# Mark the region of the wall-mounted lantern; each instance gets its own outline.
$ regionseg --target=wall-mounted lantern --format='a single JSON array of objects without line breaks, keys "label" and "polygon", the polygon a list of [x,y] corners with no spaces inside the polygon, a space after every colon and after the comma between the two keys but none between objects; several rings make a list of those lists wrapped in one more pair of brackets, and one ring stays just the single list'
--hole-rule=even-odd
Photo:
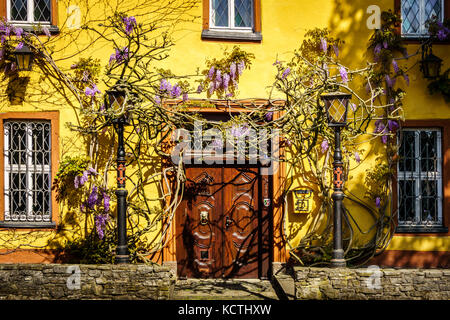
[{"label": "wall-mounted lantern", "polygon": [[33,62],[34,58],[34,54],[31,50],[27,45],[23,45],[20,49],[16,49],[14,52],[15,60],[16,60],[17,70],[22,71],[31,71],[32,69]]},{"label": "wall-mounted lantern", "polygon": [[334,92],[330,93],[322,94],[321,99],[324,101],[325,105],[328,124],[331,127],[343,127],[346,125],[347,121],[348,104],[352,96],[353,95],[345,93],[339,92]]},{"label": "wall-mounted lantern", "polygon": [[439,77],[443,60],[436,56],[432,53],[432,48],[431,44],[424,44],[422,48],[422,60],[420,61],[421,65],[421,70],[424,76],[424,78],[429,79],[435,79]]}]

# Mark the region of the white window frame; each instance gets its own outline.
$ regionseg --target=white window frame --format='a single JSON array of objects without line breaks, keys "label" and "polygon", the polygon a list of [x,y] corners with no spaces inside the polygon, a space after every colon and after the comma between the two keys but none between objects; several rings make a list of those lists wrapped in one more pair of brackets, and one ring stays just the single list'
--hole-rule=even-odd
[{"label": "white window frame", "polygon": [[[425,25],[425,23],[430,17],[425,18],[425,11],[426,1],[428,0],[419,0],[419,15],[420,29],[418,33],[403,33],[403,9],[402,11],[403,0],[401,0],[401,7],[400,12],[402,20],[401,30],[402,36],[403,37],[407,38],[428,37],[429,35]],[[445,17],[444,18],[445,12],[445,0],[438,0],[441,1],[441,12],[442,12],[440,21],[443,22]]]},{"label": "white window frame", "polygon": [[[26,163],[22,165],[12,164],[9,163],[9,134],[7,126],[4,125],[4,131],[3,135],[4,143],[4,191],[4,206],[5,210],[4,215],[4,221],[18,224],[25,223],[42,223],[51,222],[52,218],[51,180],[52,139],[52,125],[51,121],[45,120],[34,120],[21,119],[17,120],[5,120],[4,124],[17,121],[26,123],[26,130],[27,134],[26,145]],[[49,163],[40,165],[41,170],[36,170],[37,165],[32,163],[33,150],[32,131],[31,126],[33,123],[50,124],[49,145],[50,154],[49,157]],[[15,219],[10,211],[10,204],[9,181],[10,173],[20,173],[22,172],[26,174],[26,196],[27,210],[26,215],[19,215],[19,219]],[[40,218],[35,216],[32,211],[33,205],[33,191],[34,189],[32,177],[33,173],[37,173],[48,174],[50,187],[48,203],[49,207],[49,211],[47,215],[43,213]]]},{"label": "white window frame", "polygon": [[218,31],[247,32],[253,32],[254,26],[254,2],[255,1],[251,0],[251,5],[252,19],[250,27],[235,27],[235,0],[228,0],[228,27],[215,26],[213,23],[214,19],[213,20],[214,13],[213,4],[213,0],[209,0],[209,21],[210,29]]},{"label": "white window frame", "polygon": [[50,21],[35,21],[34,18],[34,0],[28,0],[27,3],[27,21],[23,21],[11,20],[11,0],[6,0],[7,4],[7,21],[15,25],[19,26],[21,25],[26,26],[31,24],[50,25],[51,21],[52,1],[50,1]]},{"label": "white window frame", "polygon": [[[400,221],[400,215],[398,215],[398,225],[405,227],[443,227],[443,196],[442,163],[443,159],[442,154],[442,131],[440,128],[430,127],[428,128],[403,128],[401,132],[414,132],[415,146],[414,150],[415,154],[415,171],[400,171],[400,160],[397,165],[397,181],[410,180],[414,180],[414,186],[416,197],[414,206],[415,208],[415,215],[416,221],[420,221],[421,196],[420,191],[420,181],[429,180],[437,181],[437,221],[428,222],[425,224],[412,223],[408,221]],[[437,145],[436,147],[438,160],[436,164],[436,172],[421,172],[420,167],[420,161],[421,157],[420,152],[420,131],[432,131],[437,133],[436,140]],[[397,192],[398,196],[397,203],[399,209],[400,207],[401,200],[400,197],[400,183],[397,183]]]}]

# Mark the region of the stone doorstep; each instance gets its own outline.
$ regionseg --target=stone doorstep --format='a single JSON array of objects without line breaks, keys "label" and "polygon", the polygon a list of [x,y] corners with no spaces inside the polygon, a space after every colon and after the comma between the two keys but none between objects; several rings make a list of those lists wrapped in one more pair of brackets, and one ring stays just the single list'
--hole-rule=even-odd
[{"label": "stone doorstep", "polygon": [[295,281],[293,277],[289,275],[285,274],[278,274],[273,276],[273,281],[275,289],[279,292],[279,295],[281,295],[281,299],[288,300],[295,300],[296,298],[296,292]]},{"label": "stone doorstep", "polygon": [[273,300],[277,300],[278,298],[269,280],[252,280],[242,280],[232,279],[228,280],[218,279],[188,279],[186,280],[178,280],[176,281],[172,299],[177,300],[264,300],[268,299]]}]

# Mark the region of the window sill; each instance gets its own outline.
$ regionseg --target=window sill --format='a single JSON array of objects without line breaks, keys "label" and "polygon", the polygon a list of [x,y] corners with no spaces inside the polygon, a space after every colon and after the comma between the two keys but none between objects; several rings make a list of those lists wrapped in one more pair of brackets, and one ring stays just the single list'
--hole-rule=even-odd
[{"label": "window sill", "polygon": [[34,222],[14,222],[0,221],[0,228],[24,229],[53,229],[57,228],[55,222],[42,222],[38,223]]},{"label": "window sill", "polygon": [[399,233],[445,233],[449,232],[447,227],[439,226],[433,226],[429,227],[423,226],[397,226],[396,231],[394,232]]},{"label": "window sill", "polygon": [[202,39],[211,40],[216,40],[237,41],[262,42],[262,36],[260,32],[238,32],[228,31],[208,30],[203,30],[201,36]]},{"label": "window sill", "polygon": [[[429,36],[424,36],[408,37],[402,36],[401,38],[403,42],[404,42],[407,44],[422,44],[424,40],[425,41],[429,39]],[[444,40],[435,39],[432,43],[434,44],[432,45],[446,45],[450,44],[450,39]]]},{"label": "window sill", "polygon": [[[36,24],[15,23],[11,23],[13,26],[20,27],[26,32],[34,32],[39,35],[43,35],[45,34],[42,30],[37,30],[39,26],[39,25]],[[51,35],[54,35],[59,34],[60,31],[58,27],[54,25],[40,25],[42,27],[44,26],[47,27]]]}]

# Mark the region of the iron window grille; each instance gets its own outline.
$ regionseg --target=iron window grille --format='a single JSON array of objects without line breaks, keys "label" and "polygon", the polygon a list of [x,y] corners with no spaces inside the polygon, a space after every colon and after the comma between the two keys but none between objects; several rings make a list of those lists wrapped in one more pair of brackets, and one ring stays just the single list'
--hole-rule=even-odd
[{"label": "iron window grille", "polygon": [[234,31],[253,32],[253,0],[210,0],[210,25],[212,30],[227,31]]},{"label": "iron window grille", "polygon": [[44,224],[51,222],[51,129],[51,125],[50,121],[27,121],[9,120],[4,122],[4,199],[5,203],[4,222],[20,225]]},{"label": "iron window grille", "polygon": [[51,19],[51,0],[7,0],[7,18],[9,22],[16,24],[28,25],[30,24],[37,23],[45,25],[50,25]]},{"label": "iron window grille", "polygon": [[397,186],[398,196],[398,229],[424,231],[428,228],[443,228],[443,212],[442,204],[443,200],[442,189],[442,134],[440,129],[433,128],[419,129],[410,129],[406,128],[399,132],[398,137],[400,146],[399,151],[400,159],[397,166],[398,172],[398,182]]},{"label": "iron window grille", "polygon": [[442,22],[444,18],[444,0],[401,0],[402,36],[407,37],[425,37],[429,35],[425,25],[426,21],[435,16]]}]

